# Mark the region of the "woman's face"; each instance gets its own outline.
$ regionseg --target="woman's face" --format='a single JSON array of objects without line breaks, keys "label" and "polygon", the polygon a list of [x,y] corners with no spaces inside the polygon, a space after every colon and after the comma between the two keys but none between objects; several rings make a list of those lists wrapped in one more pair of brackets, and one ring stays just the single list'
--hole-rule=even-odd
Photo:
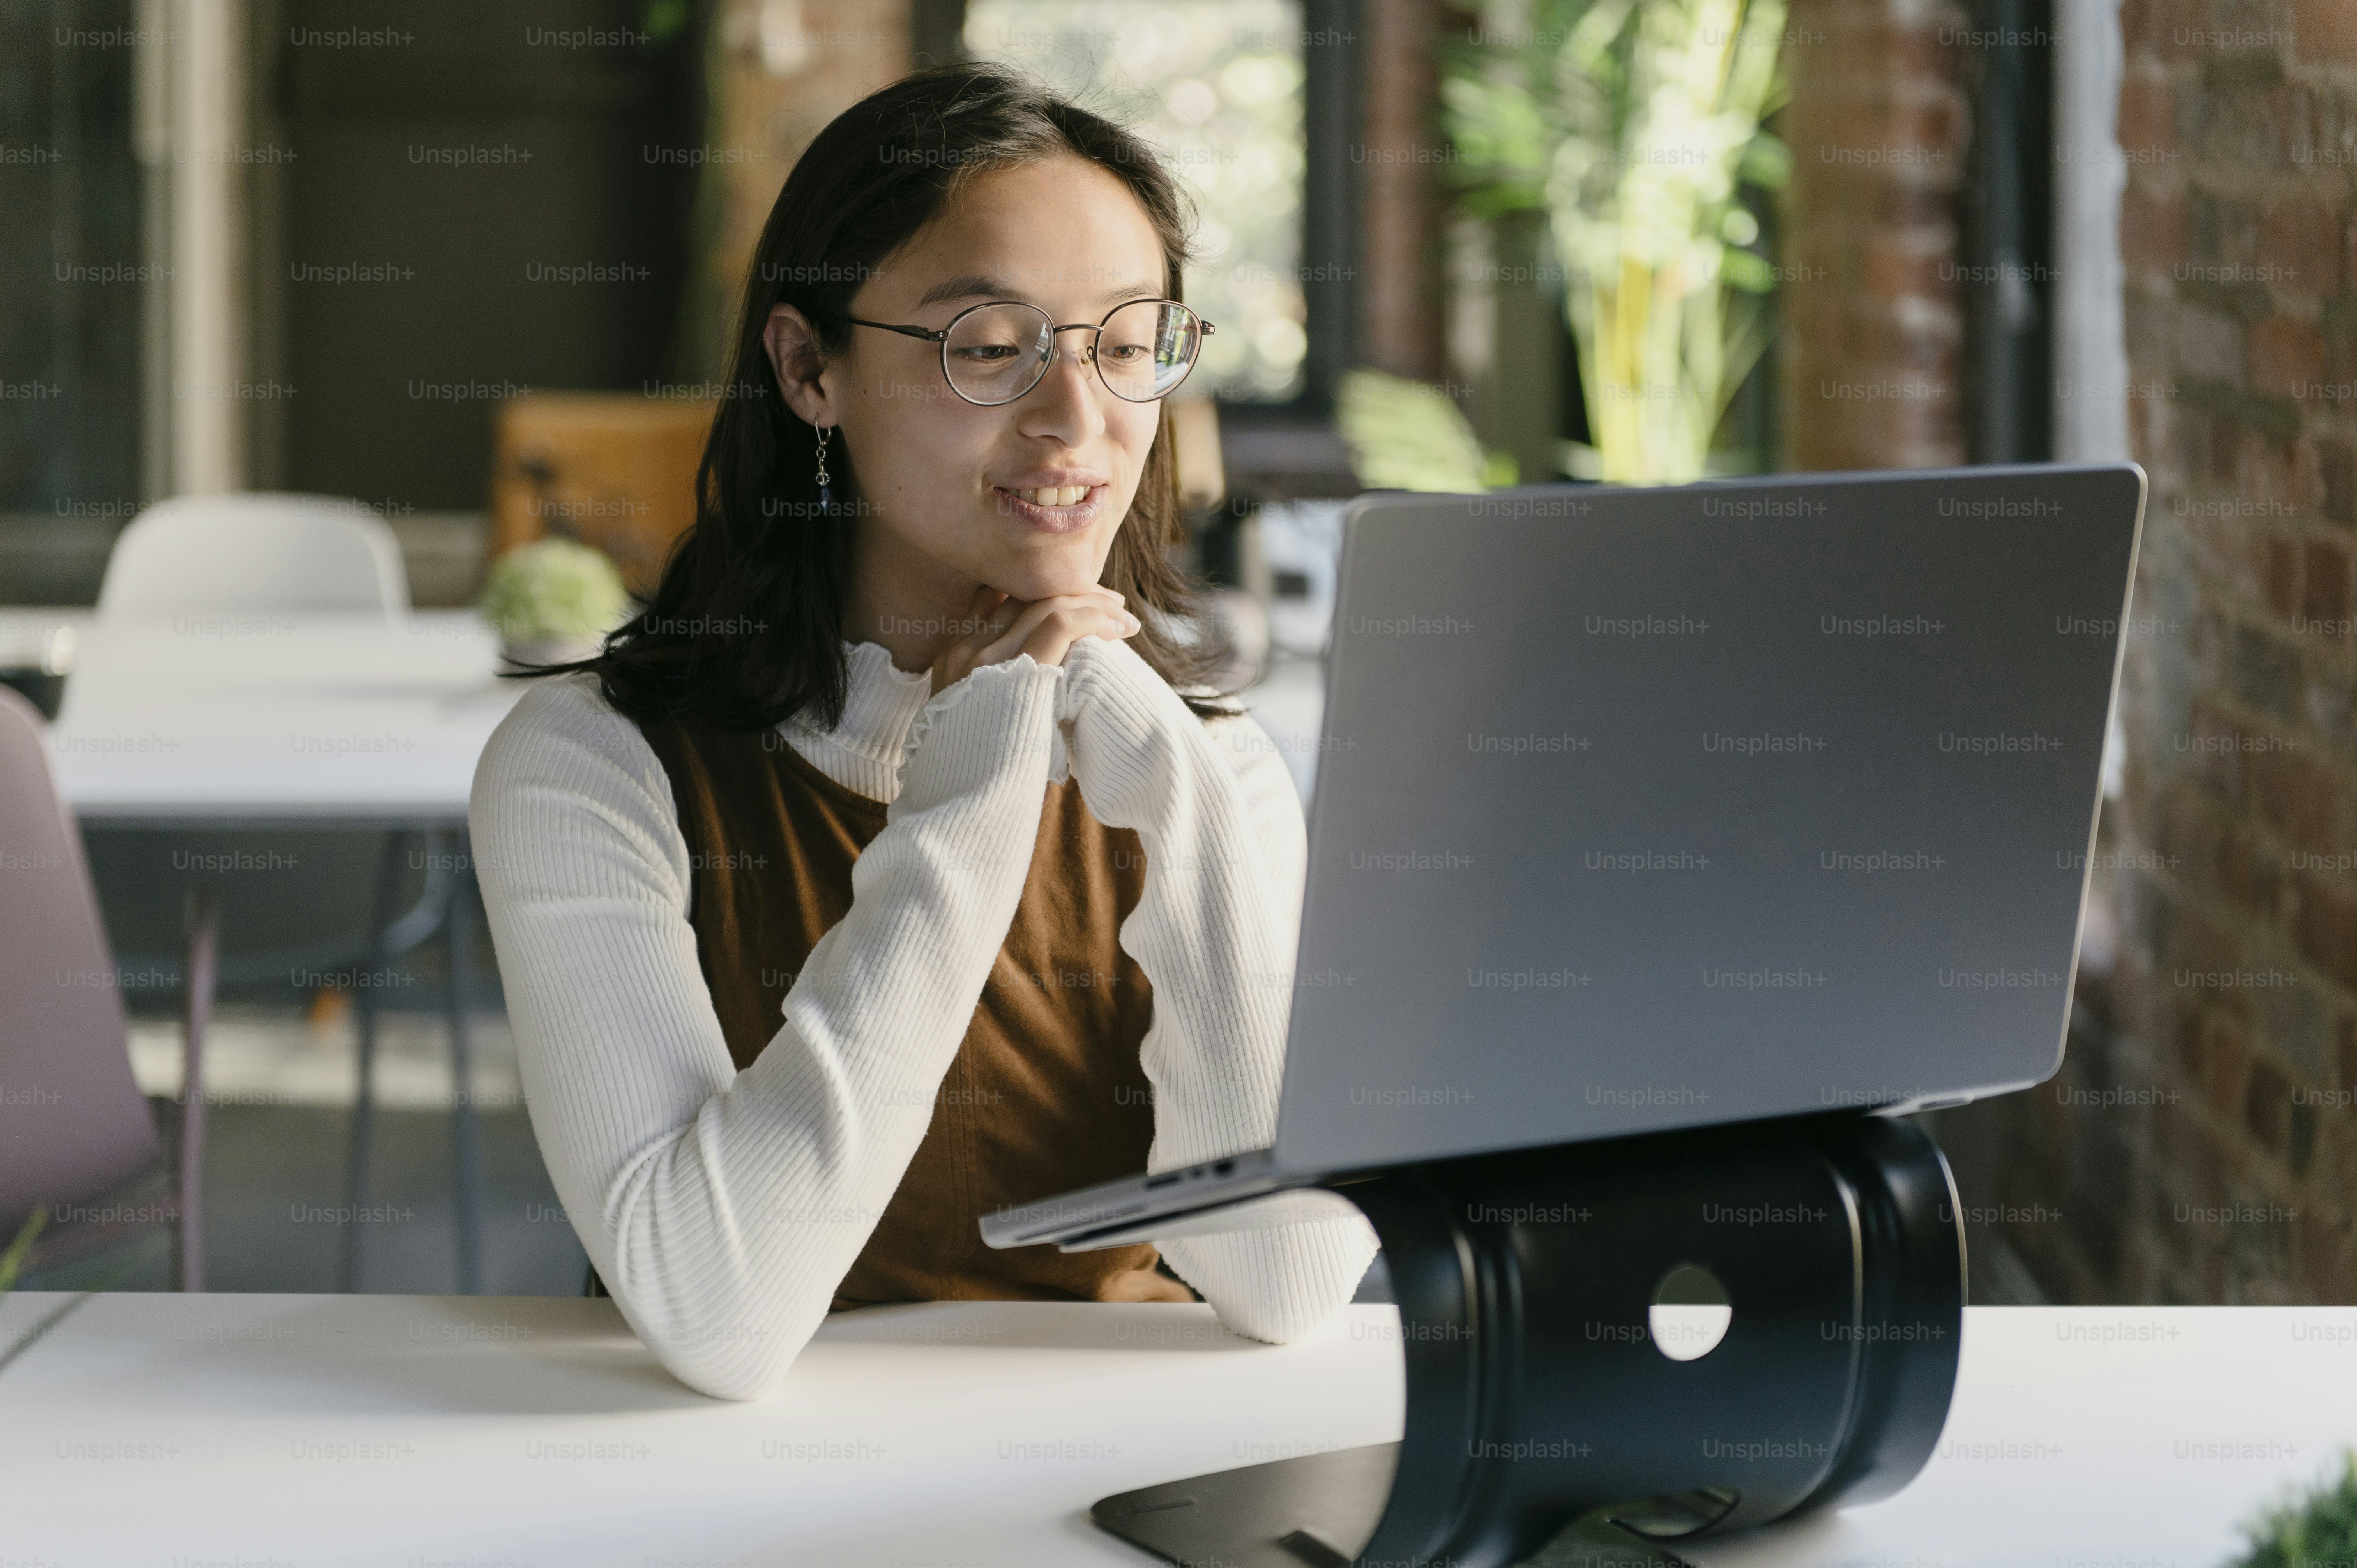
[{"label": "woman's face", "polygon": [[[1081,357],[1087,334],[1058,333],[1058,355],[1039,384],[1012,403],[980,407],[960,399],[943,381],[939,345],[869,328],[853,328],[850,350],[826,367],[815,381],[819,424],[838,424],[829,454],[838,473],[847,462],[864,501],[858,548],[863,574],[882,573],[897,588],[885,600],[969,595],[978,582],[1025,602],[1094,585],[1134,496],[1157,427],[1161,405],[1122,400]],[[1055,324],[1097,323],[1122,300],[1166,295],[1164,253],[1142,205],[1121,180],[1096,164],[1068,156],[981,175],[857,290],[848,312],[866,320],[942,329],[964,307],[992,300],[1025,301],[1048,312]],[[1053,492],[1077,487],[1085,493],[1067,505]],[[770,341],[777,358],[780,328],[773,315]]]}]

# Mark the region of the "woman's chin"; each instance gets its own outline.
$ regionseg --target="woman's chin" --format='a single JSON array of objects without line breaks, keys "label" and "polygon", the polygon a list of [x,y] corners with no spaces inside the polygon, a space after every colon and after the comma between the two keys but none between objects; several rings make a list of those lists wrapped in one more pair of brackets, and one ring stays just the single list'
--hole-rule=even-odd
[{"label": "woman's chin", "polygon": [[980,573],[980,580],[1017,600],[1030,602],[1044,598],[1087,592],[1096,586],[1103,569],[1102,556],[1092,548],[1080,548],[1027,553],[1025,558],[998,563]]}]

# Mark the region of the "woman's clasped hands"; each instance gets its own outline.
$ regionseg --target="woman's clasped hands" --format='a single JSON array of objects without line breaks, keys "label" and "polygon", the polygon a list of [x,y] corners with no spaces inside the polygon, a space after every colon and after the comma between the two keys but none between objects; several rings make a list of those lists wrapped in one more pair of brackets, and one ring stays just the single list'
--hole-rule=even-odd
[{"label": "woman's clasped hands", "polygon": [[931,691],[935,695],[975,668],[1006,661],[1027,652],[1041,665],[1060,665],[1072,643],[1086,635],[1125,639],[1141,629],[1141,620],[1125,607],[1125,596],[1101,585],[1030,601],[1017,601],[999,589],[978,586],[969,609],[968,623],[975,628],[945,650],[931,667]]}]

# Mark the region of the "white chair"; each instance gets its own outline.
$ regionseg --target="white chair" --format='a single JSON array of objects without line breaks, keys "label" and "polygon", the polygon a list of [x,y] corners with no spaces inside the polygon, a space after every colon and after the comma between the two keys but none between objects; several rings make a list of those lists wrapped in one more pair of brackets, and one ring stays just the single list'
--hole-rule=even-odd
[{"label": "white chair", "polygon": [[[168,1152],[133,1075],[116,960],[110,948],[86,865],[79,828],[58,795],[45,726],[37,710],[14,692],[0,688],[0,843],[10,849],[8,897],[0,899],[0,1080],[11,1092],[0,1096],[0,1249],[36,1208],[62,1220],[33,1251],[30,1268],[78,1260],[171,1219],[177,1245],[175,1281],[181,1291],[203,1290],[201,1176],[205,1124],[202,1046],[212,1003],[220,925],[219,900],[210,888],[192,891],[183,962],[184,1078],[176,1152]],[[117,1201],[145,1191],[139,1180],[160,1165],[167,1179],[164,1203]]]},{"label": "white chair", "polygon": [[102,579],[97,607],[102,620],[195,611],[262,611],[378,612],[390,621],[404,619],[410,608],[405,570],[394,536],[383,520],[354,500],[296,494],[234,493],[170,498],[147,508],[118,536]]},{"label": "white chair", "polygon": [[[389,622],[406,620],[410,607],[405,570],[392,530],[357,500],[296,494],[247,492],[170,498],[146,509],[118,537],[100,587],[99,621],[149,620],[174,614],[242,612],[373,613]],[[374,971],[447,925],[450,931],[453,1051],[462,1086],[467,1077],[463,900],[468,895],[464,877],[430,875],[420,904],[406,916],[394,917],[403,858],[411,835],[388,832],[366,949]],[[463,1289],[479,1290],[479,1156],[469,1101],[461,1094],[455,1104]],[[363,987],[360,1000],[360,1064],[350,1172],[355,1208],[366,1200],[372,1137],[372,1078],[380,992]],[[342,1289],[357,1289],[360,1230],[346,1226],[339,1268]]]}]

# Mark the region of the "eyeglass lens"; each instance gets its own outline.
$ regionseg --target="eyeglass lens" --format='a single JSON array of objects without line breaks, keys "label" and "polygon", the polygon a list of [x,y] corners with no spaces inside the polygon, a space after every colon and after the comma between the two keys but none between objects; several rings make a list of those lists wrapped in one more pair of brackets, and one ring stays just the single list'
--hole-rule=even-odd
[{"label": "eyeglass lens", "polygon": [[[967,400],[986,405],[1009,402],[1030,390],[1044,375],[1053,347],[1052,319],[1035,306],[1009,303],[976,308],[958,319],[944,345],[944,360],[952,388]],[[1125,400],[1142,402],[1161,398],[1179,384],[1191,368],[1201,340],[1196,316],[1185,306],[1160,301],[1136,301],[1119,308],[1103,324],[1097,342],[1097,366],[1108,388]]]}]

